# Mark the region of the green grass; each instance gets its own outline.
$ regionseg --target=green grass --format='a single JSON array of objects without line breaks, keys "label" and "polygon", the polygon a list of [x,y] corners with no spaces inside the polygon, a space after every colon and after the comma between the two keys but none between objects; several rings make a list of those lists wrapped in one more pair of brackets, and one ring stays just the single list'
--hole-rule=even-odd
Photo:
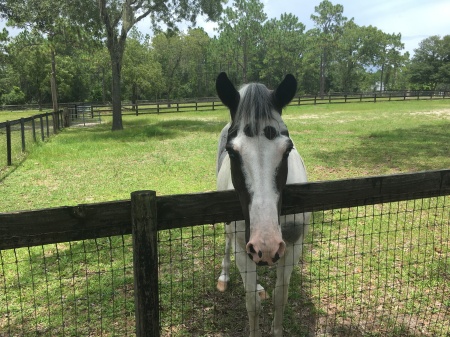
[{"label": "green grass", "polygon": [[[323,336],[434,336],[450,325],[450,267],[449,198],[435,198],[430,200],[371,206],[315,213],[313,229],[306,242],[304,257],[293,277],[285,324],[286,336],[306,336],[308,327],[329,325],[331,331],[318,331]],[[100,126],[70,128],[33,148],[27,159],[0,181],[0,213],[129,198],[132,190],[155,189],[159,195],[215,190],[215,159],[218,134],[229,118],[226,110],[210,111],[124,117],[124,132],[111,132],[107,116]],[[0,252],[0,327],[12,327],[12,335],[35,335],[25,331],[41,331],[42,336],[64,335],[120,336],[134,334],[131,247],[130,237],[117,237],[92,241],[68,243]],[[293,139],[307,166],[311,181],[446,168],[450,167],[449,131],[450,127],[450,107],[446,101],[409,101],[401,102],[289,107],[283,114]],[[216,278],[220,272],[223,240],[223,225],[207,225],[159,233],[160,249],[161,308],[163,335],[186,336],[233,336],[246,334],[246,318],[242,286],[238,273],[234,270],[229,292],[220,295],[215,289]],[[260,268],[260,280],[269,291],[273,290],[274,268]],[[263,303],[263,331],[270,330],[271,300]],[[18,314],[7,317],[5,303],[9,310]],[[207,331],[222,331],[213,335]],[[7,297],[1,292],[7,288]]]}]

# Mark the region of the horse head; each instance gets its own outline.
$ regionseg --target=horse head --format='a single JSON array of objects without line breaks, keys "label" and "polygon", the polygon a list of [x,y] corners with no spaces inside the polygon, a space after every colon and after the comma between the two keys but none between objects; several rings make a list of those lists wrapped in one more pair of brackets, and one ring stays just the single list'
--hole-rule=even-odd
[{"label": "horse head", "polygon": [[281,117],[282,110],[292,99],[296,93],[297,83],[293,75],[287,75],[275,90],[270,90],[262,84],[254,83],[243,86],[238,92],[225,73],[221,73],[217,78],[216,87],[219,98],[230,110],[231,120],[226,143],[226,149],[229,159],[232,184],[239,197],[245,220],[245,230],[246,250],[250,258],[259,265],[272,265],[285,254],[286,244],[283,239],[279,220],[281,205],[281,198],[288,174],[288,157],[294,146],[289,136],[288,130]]}]

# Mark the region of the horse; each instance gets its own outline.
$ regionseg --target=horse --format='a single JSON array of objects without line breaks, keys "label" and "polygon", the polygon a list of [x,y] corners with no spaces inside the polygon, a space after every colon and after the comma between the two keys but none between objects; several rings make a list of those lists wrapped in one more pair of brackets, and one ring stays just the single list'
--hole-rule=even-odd
[{"label": "horse", "polygon": [[222,262],[222,269],[217,285],[218,291],[225,291],[229,281],[230,255],[232,247],[236,263],[244,284],[246,304],[249,322],[250,337],[260,337],[259,314],[261,310],[261,300],[268,297],[263,287],[257,283],[257,266],[277,264],[277,278],[273,295],[274,315],[271,328],[272,336],[279,337],[283,334],[282,322],[284,309],[288,298],[288,288],[292,272],[302,253],[302,244],[309,227],[310,213],[303,213],[280,216],[283,190],[286,184],[307,182],[305,165],[295,146],[281,117],[283,108],[291,101],[297,91],[297,82],[294,76],[288,73],[275,90],[270,90],[262,83],[252,83],[245,85],[238,91],[224,72],[220,73],[216,80],[216,90],[221,101],[230,111],[231,121],[222,129],[219,140],[216,173],[218,190],[236,190],[245,220],[228,223],[225,226],[225,255]]}]

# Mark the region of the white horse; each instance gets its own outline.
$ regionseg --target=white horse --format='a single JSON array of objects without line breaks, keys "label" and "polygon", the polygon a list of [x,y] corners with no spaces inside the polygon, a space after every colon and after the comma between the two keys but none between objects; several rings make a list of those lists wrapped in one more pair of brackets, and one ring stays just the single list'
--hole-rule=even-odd
[{"label": "white horse", "polygon": [[287,75],[274,92],[259,83],[247,84],[237,91],[225,73],[221,73],[216,80],[217,93],[221,100],[230,110],[231,122],[225,126],[221,133],[217,159],[217,190],[226,190],[235,189],[239,197],[245,220],[226,224],[226,239],[225,256],[222,263],[222,271],[217,284],[218,291],[225,291],[229,280],[230,250],[232,246],[236,262],[244,284],[251,337],[261,336],[259,324],[260,302],[266,295],[264,288],[257,284],[257,265],[272,265],[277,263],[277,277],[275,289],[273,293],[274,315],[272,326],[272,334],[277,337],[282,336],[283,311],[287,302],[289,285],[291,274],[300,257],[302,250],[302,243],[308,229],[310,213],[280,216],[283,189],[286,184],[307,182],[305,166],[290,137],[286,126],[281,117],[282,110],[292,99],[296,93],[297,83],[293,75]]}]

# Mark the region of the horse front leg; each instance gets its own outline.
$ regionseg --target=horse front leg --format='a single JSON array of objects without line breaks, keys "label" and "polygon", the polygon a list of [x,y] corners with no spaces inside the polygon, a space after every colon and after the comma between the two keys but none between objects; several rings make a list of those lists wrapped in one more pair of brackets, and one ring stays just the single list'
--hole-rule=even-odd
[{"label": "horse front leg", "polygon": [[288,298],[288,292],[290,280],[294,266],[297,264],[302,251],[302,244],[301,241],[293,245],[288,245],[285,254],[278,263],[277,270],[277,276],[276,285],[274,291],[273,301],[274,307],[274,318],[272,324],[272,333],[274,337],[281,337],[283,334],[283,314]]},{"label": "horse front leg", "polygon": [[231,263],[230,258],[230,252],[232,244],[233,236],[232,234],[227,231],[228,226],[232,226],[229,224],[225,224],[225,230],[226,234],[225,241],[225,253],[224,257],[222,261],[222,271],[219,277],[217,285],[217,289],[222,292],[224,292],[227,288],[228,283],[230,279],[229,275],[230,263]]},{"label": "horse front leg", "polygon": [[240,247],[236,247],[238,251],[235,252],[235,259],[244,284],[245,291],[246,307],[249,321],[250,337],[260,337],[261,333],[259,325],[259,317],[261,309],[261,299],[258,294],[256,265],[248,256],[244,248]]}]

